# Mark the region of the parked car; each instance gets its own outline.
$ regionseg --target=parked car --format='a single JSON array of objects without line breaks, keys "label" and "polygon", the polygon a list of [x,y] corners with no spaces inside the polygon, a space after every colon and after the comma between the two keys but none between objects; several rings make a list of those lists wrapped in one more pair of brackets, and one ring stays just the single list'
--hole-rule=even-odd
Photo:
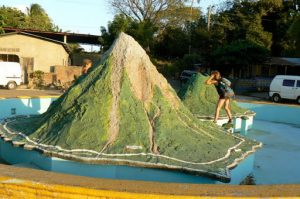
[{"label": "parked car", "polygon": [[300,103],[300,76],[293,76],[281,75],[277,75],[272,81],[270,85],[269,97],[275,102],[279,102],[282,100],[280,99],[285,99],[296,100],[299,105]]},{"label": "parked car", "polygon": [[184,70],[184,72],[183,70],[180,76],[180,81],[183,83],[188,81],[192,76],[192,75],[197,73],[197,71],[188,70]]},{"label": "parked car", "polygon": [[0,62],[0,86],[3,86],[8,88],[9,89],[14,89],[19,85],[22,83],[22,70],[20,64],[16,62]]}]

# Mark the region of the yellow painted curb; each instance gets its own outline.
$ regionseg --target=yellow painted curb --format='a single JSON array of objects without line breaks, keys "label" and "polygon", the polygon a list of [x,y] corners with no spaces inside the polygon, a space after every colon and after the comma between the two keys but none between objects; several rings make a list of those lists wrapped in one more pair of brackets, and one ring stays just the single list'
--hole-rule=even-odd
[{"label": "yellow painted curb", "polygon": [[[104,190],[99,190],[77,187],[58,185],[53,185],[38,183],[34,183],[34,182],[15,179],[14,178],[0,177],[0,192],[1,198],[47,198],[75,198],[111,198],[128,199],[132,198],[145,199],[151,198],[152,199],[157,199],[161,198],[170,199],[181,199],[204,198],[211,198],[209,197],[185,196],[162,195],[148,194],[135,193],[123,192]],[[216,198],[229,198],[227,197],[213,197]]]},{"label": "yellow painted curb", "polygon": [[54,96],[48,95],[44,95],[46,96],[33,96],[30,98],[58,98],[61,96],[57,95],[52,95]]},{"label": "yellow painted curb", "polygon": [[[100,198],[111,199],[109,198],[128,199],[134,198],[141,199],[161,199],[159,198],[168,199],[193,199],[202,198],[206,199],[211,198],[223,199],[232,198],[245,198],[250,199],[259,198],[261,197],[248,197],[238,196],[232,197],[224,196],[208,196],[211,194],[203,194],[203,196],[183,196],[160,194],[135,193],[131,192],[127,192],[108,190],[100,190],[88,188],[72,186],[50,184],[40,183],[8,177],[0,177],[0,198],[24,198],[28,199],[33,198],[39,199],[42,198],[64,198],[68,199],[79,198]],[[274,199],[279,198],[298,198],[300,197],[269,196],[265,197]],[[221,188],[226,195],[226,187],[216,187],[216,189]],[[267,194],[269,190],[265,190]]]},{"label": "yellow painted curb", "polygon": [[28,96],[16,96],[16,98],[25,99],[29,99],[33,97]]}]

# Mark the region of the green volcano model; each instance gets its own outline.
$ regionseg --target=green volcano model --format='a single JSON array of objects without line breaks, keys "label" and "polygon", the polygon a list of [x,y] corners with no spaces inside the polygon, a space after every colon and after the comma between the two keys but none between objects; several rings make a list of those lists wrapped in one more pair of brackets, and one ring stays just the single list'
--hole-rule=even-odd
[{"label": "green volcano model", "polygon": [[227,169],[233,167],[250,153],[254,152],[259,143],[247,139],[243,137],[227,133],[210,122],[200,122],[182,103],[172,88],[165,79],[156,69],[143,49],[133,38],[125,34],[121,33],[110,49],[96,66],[85,76],[80,78],[67,92],[51,105],[47,112],[41,115],[7,120],[1,127],[6,137],[25,144],[25,147],[33,147],[49,155],[73,160],[105,164],[114,164],[169,169],[184,171],[199,174],[206,174],[212,176],[229,178]]},{"label": "green volcano model", "polygon": [[[214,86],[215,85],[205,85],[205,81],[210,77],[202,75],[199,73],[192,76],[188,82],[182,87],[178,94],[182,100],[184,104],[192,113],[198,117],[202,118],[209,117],[213,118],[215,112],[216,106],[219,96]],[[230,105],[233,116],[237,117],[247,115],[254,115],[255,113],[249,110],[239,107],[236,102],[232,100]],[[223,108],[220,114],[221,117],[227,116]]]}]

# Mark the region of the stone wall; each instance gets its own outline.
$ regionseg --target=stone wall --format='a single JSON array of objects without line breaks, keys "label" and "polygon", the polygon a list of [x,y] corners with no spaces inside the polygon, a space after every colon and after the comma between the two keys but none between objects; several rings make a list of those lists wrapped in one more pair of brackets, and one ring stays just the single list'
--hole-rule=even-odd
[{"label": "stone wall", "polygon": [[60,66],[56,65],[58,66],[53,66],[50,73],[45,73],[44,76],[43,81],[44,79],[44,85],[55,84],[63,84],[71,82],[77,77],[79,77],[81,74],[82,67],[76,66]]}]

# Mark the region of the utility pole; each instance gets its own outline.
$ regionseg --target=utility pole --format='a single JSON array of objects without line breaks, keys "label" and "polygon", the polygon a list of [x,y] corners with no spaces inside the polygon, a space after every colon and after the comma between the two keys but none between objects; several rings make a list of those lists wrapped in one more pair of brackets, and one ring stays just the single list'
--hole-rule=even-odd
[{"label": "utility pole", "polygon": [[[190,12],[190,16],[189,25],[190,26],[189,29],[189,56],[191,53],[191,48],[192,32],[192,28],[193,12],[193,8],[194,0],[191,0]],[[198,5],[200,2],[200,0],[197,0]]]},{"label": "utility pole", "polygon": [[191,3],[190,9],[190,13],[189,28],[189,56],[191,53],[191,47],[192,33],[192,29],[191,24],[192,26],[192,21],[193,7],[194,0],[192,0]]},{"label": "utility pole", "polygon": [[207,26],[208,32],[210,30],[211,18],[211,13],[212,7],[211,4],[208,8],[207,17]]}]

